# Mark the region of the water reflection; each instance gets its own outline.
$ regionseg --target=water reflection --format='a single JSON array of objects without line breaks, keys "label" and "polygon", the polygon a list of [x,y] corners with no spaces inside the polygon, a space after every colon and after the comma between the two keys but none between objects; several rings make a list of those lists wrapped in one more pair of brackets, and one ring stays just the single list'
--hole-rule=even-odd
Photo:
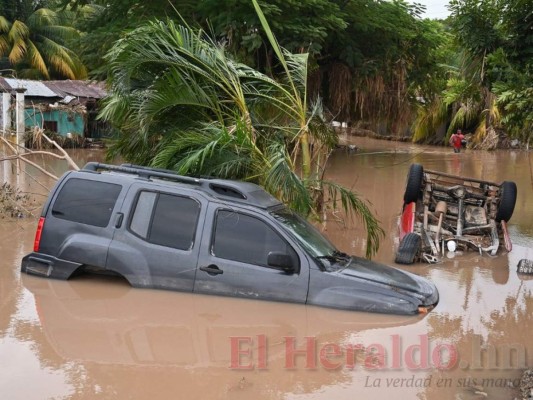
[{"label": "water reflection", "polygon": [[[324,386],[345,384],[351,381],[351,371],[341,371],[335,373],[319,368],[314,371],[307,370],[303,358],[297,364],[301,370],[289,371],[285,368],[285,336],[295,337],[299,348],[307,336],[315,338],[317,348],[326,343],[341,344],[364,336],[367,331],[398,329],[421,322],[421,317],[396,317],[329,310],[324,308],[159,291],[132,289],[125,281],[86,276],[66,282],[43,279],[25,275],[21,277],[23,286],[34,296],[38,319],[21,320],[14,326],[13,335],[17,340],[32,342],[41,364],[55,369],[67,371],[69,382],[76,391],[86,396],[86,389],[96,386],[112,388],[126,398],[125,393],[149,394],[153,387],[150,382],[161,374],[168,377],[166,393],[171,393],[171,389],[200,394],[205,398],[225,397],[234,390],[244,391],[255,398],[283,397],[284,392],[311,393]],[[256,344],[258,335],[265,335],[267,342],[267,371],[230,371],[231,354],[230,336],[252,337]],[[131,389],[131,369],[136,370],[136,387]],[[102,374],[103,369],[114,371],[107,377]],[[247,357],[243,355],[242,365],[249,363]],[[252,347],[256,355],[254,359],[257,365],[257,348]],[[269,387],[272,382],[277,382],[275,387]],[[267,379],[258,378],[258,373]]]}]

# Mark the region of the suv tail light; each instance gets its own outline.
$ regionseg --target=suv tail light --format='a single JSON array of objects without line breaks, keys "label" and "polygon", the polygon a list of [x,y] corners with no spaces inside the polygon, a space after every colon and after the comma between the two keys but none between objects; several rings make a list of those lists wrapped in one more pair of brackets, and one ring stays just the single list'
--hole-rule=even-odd
[{"label": "suv tail light", "polygon": [[37,228],[35,236],[34,245],[34,252],[38,252],[39,251],[41,236],[44,225],[45,219],[44,217],[40,217]]}]

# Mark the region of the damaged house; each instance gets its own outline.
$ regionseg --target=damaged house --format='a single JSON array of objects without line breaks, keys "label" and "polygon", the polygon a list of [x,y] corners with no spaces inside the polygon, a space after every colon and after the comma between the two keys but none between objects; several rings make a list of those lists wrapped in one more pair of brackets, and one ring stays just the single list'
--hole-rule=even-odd
[{"label": "damaged house", "polygon": [[37,126],[65,137],[69,137],[73,135],[78,135],[84,138],[97,139],[110,135],[110,129],[107,124],[97,120],[99,101],[106,96],[105,85],[99,82],[67,80],[59,81],[35,81],[0,77],[0,88],[4,94],[2,103],[1,124],[4,130],[13,132],[20,129],[20,121],[15,121],[14,114],[16,102],[23,100],[15,100],[15,92],[18,99],[23,99],[24,105],[24,128],[27,130]]}]

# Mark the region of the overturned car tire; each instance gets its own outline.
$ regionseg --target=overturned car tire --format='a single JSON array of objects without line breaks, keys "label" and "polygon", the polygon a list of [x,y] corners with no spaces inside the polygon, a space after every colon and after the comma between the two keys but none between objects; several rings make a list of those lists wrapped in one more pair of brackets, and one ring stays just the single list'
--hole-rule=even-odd
[{"label": "overturned car tire", "polygon": [[421,238],[418,234],[414,233],[408,233],[401,241],[396,255],[395,262],[399,264],[411,264],[413,263],[420,248]]},{"label": "overturned car tire", "polygon": [[514,211],[516,201],[517,193],[517,187],[515,183],[511,181],[504,181],[501,187],[501,191],[500,202],[497,213],[495,218],[497,222],[505,221],[509,221]]},{"label": "overturned car tire", "polygon": [[422,164],[411,164],[407,177],[406,187],[404,195],[404,203],[407,204],[412,202],[416,202],[419,196],[421,191],[421,187],[423,180],[424,172]]}]

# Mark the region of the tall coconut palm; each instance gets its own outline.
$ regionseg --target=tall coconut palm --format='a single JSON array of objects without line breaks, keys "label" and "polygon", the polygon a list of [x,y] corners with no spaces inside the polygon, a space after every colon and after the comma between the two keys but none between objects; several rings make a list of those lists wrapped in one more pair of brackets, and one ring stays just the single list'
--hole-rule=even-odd
[{"label": "tall coconut palm", "polygon": [[336,140],[335,133],[322,121],[319,102],[308,108],[306,99],[307,57],[304,53],[295,55],[282,50],[268,29],[268,33],[284,71],[282,78],[278,81],[232,59],[223,48],[202,32],[169,21],[150,23],[135,30],[120,40],[108,55],[111,66],[112,91],[100,116],[120,128],[121,134],[111,149],[110,155],[119,155],[133,162],[173,169],[183,174],[206,175],[257,182],[301,214],[321,217],[323,190],[327,192],[332,207],[337,207],[337,199],[346,211],[360,216],[367,227],[367,256],[375,253],[383,232],[365,202],[352,192],[335,183],[322,179],[324,163]]},{"label": "tall coconut palm", "polygon": [[78,30],[68,25],[67,12],[57,12],[44,8],[39,8],[23,20],[8,21],[4,16],[0,16],[0,57],[7,58],[17,77],[39,79],[58,79],[62,78],[77,79],[82,79],[87,77],[86,70],[76,54],[68,46],[69,41],[79,36]]}]

